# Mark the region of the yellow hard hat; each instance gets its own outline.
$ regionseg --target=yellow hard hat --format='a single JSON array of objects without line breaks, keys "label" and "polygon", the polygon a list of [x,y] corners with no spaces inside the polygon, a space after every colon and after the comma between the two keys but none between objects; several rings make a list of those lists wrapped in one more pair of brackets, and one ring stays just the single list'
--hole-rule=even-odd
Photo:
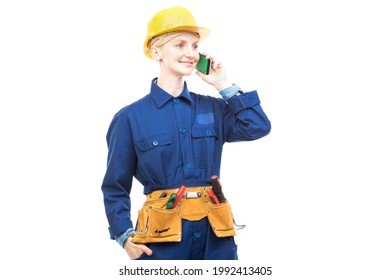
[{"label": "yellow hard hat", "polygon": [[210,30],[206,28],[197,26],[194,18],[192,14],[186,9],[179,6],[174,7],[162,10],[156,13],[148,23],[148,28],[146,38],[144,44],[144,52],[147,57],[153,59],[149,50],[149,44],[150,40],[154,37],[168,32],[177,31],[187,31],[194,32],[199,34],[199,41],[204,39],[209,35]]}]

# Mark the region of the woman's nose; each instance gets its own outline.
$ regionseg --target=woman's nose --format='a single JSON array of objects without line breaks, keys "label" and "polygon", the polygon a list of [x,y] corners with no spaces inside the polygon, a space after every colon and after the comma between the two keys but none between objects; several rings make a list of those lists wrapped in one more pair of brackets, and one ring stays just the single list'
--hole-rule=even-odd
[{"label": "woman's nose", "polygon": [[192,47],[188,47],[187,49],[186,47],[186,51],[185,55],[188,57],[194,58],[195,57],[197,53],[196,50],[195,51]]}]

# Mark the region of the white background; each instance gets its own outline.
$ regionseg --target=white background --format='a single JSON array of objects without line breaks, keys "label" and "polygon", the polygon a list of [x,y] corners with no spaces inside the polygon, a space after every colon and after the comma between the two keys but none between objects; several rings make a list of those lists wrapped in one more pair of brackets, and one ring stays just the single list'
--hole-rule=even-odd
[{"label": "white background", "polygon": [[[1,1],[0,8],[0,101],[1,143],[0,148],[1,178],[0,215],[2,228],[0,241],[1,279],[71,279],[125,279],[118,276],[119,267],[140,265],[129,261],[124,251],[109,238],[100,187],[104,175],[107,151],[105,137],[108,126],[116,111],[148,93],[151,79],[157,75],[157,65],[143,55],[142,46],[148,21],[157,10],[181,4],[191,11],[200,25],[210,28],[212,33],[199,48],[213,54],[224,63],[230,79],[246,90],[257,90],[273,127],[272,133],[259,141],[225,145],[221,177],[225,192],[231,201],[237,222],[248,226],[236,236],[240,261],[236,265],[273,266],[272,279],[389,279],[390,248],[389,212],[389,124],[390,116],[388,105],[390,69],[389,10],[383,1],[306,1],[302,0],[290,1],[105,1],[69,0],[65,1]],[[191,91],[217,96],[216,90],[202,83],[198,77],[192,76],[187,79]],[[142,187],[135,181],[133,196],[134,212],[142,202]],[[205,263],[188,262],[187,266],[202,267]]]}]

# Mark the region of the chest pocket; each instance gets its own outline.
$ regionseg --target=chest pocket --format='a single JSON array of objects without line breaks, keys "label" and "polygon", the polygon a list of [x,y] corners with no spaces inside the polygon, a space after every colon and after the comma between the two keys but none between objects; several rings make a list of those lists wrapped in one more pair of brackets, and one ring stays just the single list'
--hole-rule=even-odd
[{"label": "chest pocket", "polygon": [[193,150],[193,154],[195,155],[195,159],[197,164],[200,168],[207,168],[212,165],[213,157],[215,148],[218,141],[218,135],[216,129],[213,127],[203,127],[199,128],[192,128]]},{"label": "chest pocket", "polygon": [[140,168],[140,172],[147,175],[150,180],[154,180],[157,182],[165,182],[166,178],[172,175],[177,167],[177,158],[175,149],[175,145],[173,145],[172,136],[168,133],[164,133],[151,136],[142,139],[137,142],[137,147],[138,167]]},{"label": "chest pocket", "polygon": [[141,151],[145,152],[152,149],[164,146],[169,145],[172,143],[171,135],[169,134],[160,134],[158,135],[152,136],[143,139],[138,142],[138,147]]}]

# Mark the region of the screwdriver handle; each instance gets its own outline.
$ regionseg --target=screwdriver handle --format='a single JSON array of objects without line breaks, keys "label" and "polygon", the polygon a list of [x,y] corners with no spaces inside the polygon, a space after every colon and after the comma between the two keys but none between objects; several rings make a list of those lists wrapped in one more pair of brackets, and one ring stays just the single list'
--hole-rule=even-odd
[{"label": "screwdriver handle", "polygon": [[186,188],[183,184],[176,193],[177,197],[174,203],[172,208],[174,208],[178,205],[182,198],[184,194]]},{"label": "screwdriver handle", "polygon": [[214,193],[213,190],[209,189],[208,191],[207,189],[207,193],[210,199],[213,204],[220,204],[220,203],[217,197]]},{"label": "screwdriver handle", "polygon": [[176,193],[172,193],[170,196],[166,206],[166,209],[172,209],[174,204],[177,199],[177,197]]}]

